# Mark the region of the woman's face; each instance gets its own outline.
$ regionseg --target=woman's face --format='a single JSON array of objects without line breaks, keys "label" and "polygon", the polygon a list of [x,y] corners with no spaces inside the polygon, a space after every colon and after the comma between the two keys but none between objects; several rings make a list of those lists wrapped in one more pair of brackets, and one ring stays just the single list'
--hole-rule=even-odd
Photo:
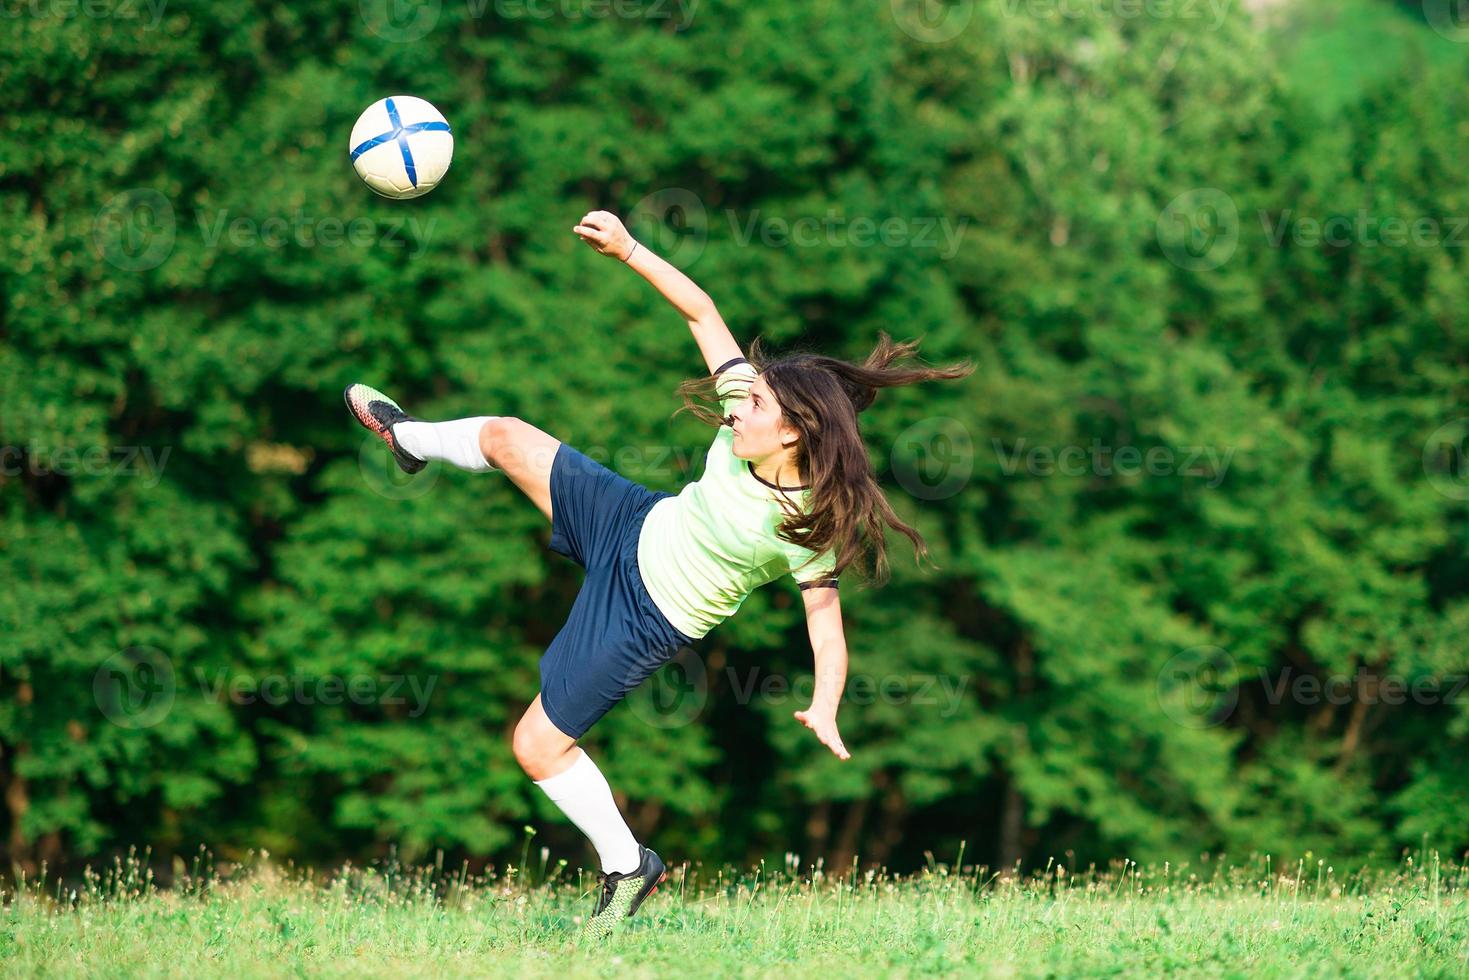
[{"label": "woman's face", "polygon": [[763,377],[758,377],[753,383],[748,397],[732,406],[730,413],[734,435],[732,451],[737,457],[758,462],[777,454],[794,445],[799,437],[797,430],[783,421],[781,408]]}]

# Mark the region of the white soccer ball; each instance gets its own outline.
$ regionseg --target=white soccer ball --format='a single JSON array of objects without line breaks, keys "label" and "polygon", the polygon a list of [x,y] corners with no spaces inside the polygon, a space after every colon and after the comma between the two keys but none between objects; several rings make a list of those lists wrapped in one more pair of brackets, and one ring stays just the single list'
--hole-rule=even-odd
[{"label": "white soccer ball", "polygon": [[350,139],[349,154],[356,172],[371,189],[382,196],[395,199],[415,198],[427,193],[439,183],[449,167],[453,152],[453,136],[446,118],[429,102],[412,96],[392,96],[375,103],[362,113],[353,128]]}]

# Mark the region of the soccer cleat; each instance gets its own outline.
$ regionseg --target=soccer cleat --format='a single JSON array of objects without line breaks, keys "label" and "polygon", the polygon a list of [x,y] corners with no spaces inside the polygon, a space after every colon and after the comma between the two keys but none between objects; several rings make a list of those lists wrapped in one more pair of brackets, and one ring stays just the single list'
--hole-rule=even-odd
[{"label": "soccer cleat", "polygon": [[602,893],[595,911],[585,927],[587,935],[595,939],[602,939],[609,935],[621,920],[634,914],[646,898],[654,892],[659,884],[666,876],[666,866],[655,852],[640,845],[641,863],[634,871],[622,873],[598,874],[602,885]]},{"label": "soccer cleat", "polygon": [[392,427],[400,421],[418,421],[405,413],[397,403],[380,392],[366,385],[353,383],[344,390],[344,399],[354,418],[365,428],[382,438],[388,446],[400,468],[408,474],[418,473],[426,466],[426,462],[412,455],[399,446],[392,432]]}]

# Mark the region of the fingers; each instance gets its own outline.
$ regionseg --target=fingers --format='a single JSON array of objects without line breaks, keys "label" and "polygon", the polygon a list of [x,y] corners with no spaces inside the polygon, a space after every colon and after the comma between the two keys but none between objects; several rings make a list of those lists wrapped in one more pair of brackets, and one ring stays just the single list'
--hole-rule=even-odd
[{"label": "fingers", "polygon": [[615,226],[616,218],[609,212],[601,210],[587,212],[581,220],[580,225],[589,227],[601,231],[608,231]]},{"label": "fingers", "polygon": [[619,254],[630,240],[619,219],[609,212],[602,210],[588,211],[573,228],[574,233],[601,254],[618,256],[625,261],[630,255]]},{"label": "fingers", "polygon": [[572,229],[583,241],[600,253],[606,254],[611,244],[611,236],[607,233],[585,225],[577,225]]}]

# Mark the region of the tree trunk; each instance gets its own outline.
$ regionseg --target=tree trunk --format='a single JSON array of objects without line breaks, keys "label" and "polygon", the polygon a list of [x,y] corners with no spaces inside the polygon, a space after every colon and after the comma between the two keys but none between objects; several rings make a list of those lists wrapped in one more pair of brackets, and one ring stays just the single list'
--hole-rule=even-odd
[{"label": "tree trunk", "polygon": [[30,808],[28,786],[24,777],[17,772],[17,760],[24,750],[23,746],[18,749],[10,749],[5,753],[10,764],[6,766],[4,793],[4,799],[10,825],[6,848],[9,862],[13,868],[18,868],[30,875],[35,874],[37,869],[33,854],[22,832],[23,819]]},{"label": "tree trunk", "polygon": [[1340,777],[1346,772],[1359,746],[1364,723],[1370,710],[1371,704],[1377,700],[1380,679],[1375,673],[1369,676],[1363,677],[1359,670],[1357,681],[1357,698],[1352,705],[1348,723],[1339,747],[1337,760],[1332,769],[1333,777]]},{"label": "tree trunk", "polygon": [[1018,788],[1014,777],[1007,775],[1000,820],[1000,836],[997,861],[997,868],[1004,869],[1011,868],[1024,857],[1022,837],[1024,832],[1024,813],[1025,801]]},{"label": "tree trunk", "polygon": [[806,823],[806,844],[805,855],[813,862],[816,856],[825,854],[829,843],[831,826],[830,822],[832,805],[830,801],[821,801],[812,808]]},{"label": "tree trunk", "polygon": [[[1024,857],[1025,813],[1025,801],[1011,767],[1005,773],[1005,783],[1000,818],[1000,836],[997,853],[997,867],[1003,869],[1012,867]],[[1028,637],[1022,637],[1016,645],[1014,661],[1015,665],[1017,699],[1023,703],[1033,694],[1035,665],[1033,649]],[[1012,727],[1011,758],[1027,751],[1028,733],[1025,725],[1017,723]]]},{"label": "tree trunk", "polygon": [[869,865],[885,866],[894,848],[901,838],[903,823],[908,811],[908,804],[897,779],[891,778],[887,772],[879,772],[876,784],[882,789],[881,812],[879,830],[868,853]]},{"label": "tree trunk", "polygon": [[846,816],[835,847],[827,862],[828,873],[834,875],[844,875],[851,866],[870,802],[870,797],[864,797],[852,802],[847,811]]},{"label": "tree trunk", "polygon": [[663,812],[664,804],[661,800],[650,799],[637,808],[634,819],[630,822],[639,837],[645,839],[653,836]]}]

